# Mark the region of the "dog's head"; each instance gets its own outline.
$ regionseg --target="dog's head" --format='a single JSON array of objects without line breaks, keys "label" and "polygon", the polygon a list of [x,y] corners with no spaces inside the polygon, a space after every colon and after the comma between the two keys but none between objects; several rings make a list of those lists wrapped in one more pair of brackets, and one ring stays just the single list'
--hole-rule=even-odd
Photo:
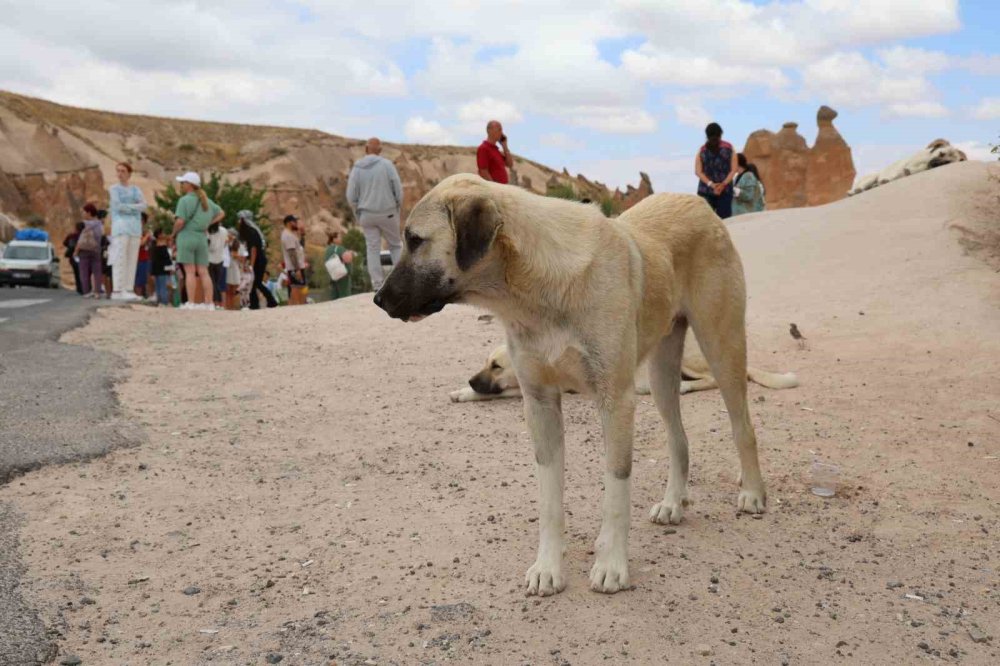
[{"label": "dog's head", "polygon": [[964,161],[968,158],[964,152],[954,147],[947,141],[943,139],[937,139],[928,145],[926,149],[927,155],[926,169],[931,169],[955,162]]},{"label": "dog's head", "polygon": [[496,187],[474,175],[460,174],[444,180],[423,197],[410,214],[404,232],[404,250],[400,260],[375,296],[374,302],[392,317],[408,321],[418,321],[443,309],[445,305],[464,301],[469,294],[486,292],[503,283],[502,259],[496,240],[502,226],[501,213],[496,201]]},{"label": "dog's head", "polygon": [[478,393],[492,395],[499,394],[508,389],[519,387],[506,345],[502,345],[494,350],[489,356],[485,367],[469,380],[470,387]]}]

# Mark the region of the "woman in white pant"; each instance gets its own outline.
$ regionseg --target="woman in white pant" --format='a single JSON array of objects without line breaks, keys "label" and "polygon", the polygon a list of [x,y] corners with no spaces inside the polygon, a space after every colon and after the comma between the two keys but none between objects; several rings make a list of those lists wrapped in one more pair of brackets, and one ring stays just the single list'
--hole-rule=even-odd
[{"label": "woman in white pant", "polygon": [[115,300],[137,300],[141,298],[134,293],[134,286],[139,248],[143,231],[141,217],[147,206],[141,190],[130,182],[133,169],[129,163],[123,162],[115,166],[119,182],[110,187],[111,242],[109,249],[109,262],[111,266],[114,292],[110,297]]}]

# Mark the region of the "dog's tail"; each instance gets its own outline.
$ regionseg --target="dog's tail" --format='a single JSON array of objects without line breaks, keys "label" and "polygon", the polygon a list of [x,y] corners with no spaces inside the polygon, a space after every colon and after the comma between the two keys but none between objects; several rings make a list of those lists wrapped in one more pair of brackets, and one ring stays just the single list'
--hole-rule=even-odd
[{"label": "dog's tail", "polygon": [[780,390],[794,388],[800,385],[795,373],[776,373],[765,371],[748,366],[747,371],[748,377],[751,381],[768,388]]}]

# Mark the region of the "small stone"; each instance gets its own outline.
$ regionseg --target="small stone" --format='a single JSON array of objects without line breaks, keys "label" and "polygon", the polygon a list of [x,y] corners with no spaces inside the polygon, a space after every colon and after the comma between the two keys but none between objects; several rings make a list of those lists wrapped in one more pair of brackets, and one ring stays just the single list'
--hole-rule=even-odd
[{"label": "small stone", "polygon": [[968,441],[967,444],[968,447],[974,447],[974,442],[970,441]]},{"label": "small stone", "polygon": [[81,600],[81,605],[95,605],[96,601],[94,599],[85,596]]},{"label": "small stone", "polygon": [[715,584],[719,584],[719,577],[714,575],[710,577],[710,583]]},{"label": "small stone", "polygon": [[986,643],[990,637],[978,627],[973,626],[968,629],[969,636],[974,643]]},{"label": "small stone", "polygon": [[141,463],[138,465],[138,469],[141,471],[147,470],[148,468],[147,464],[143,463]]},{"label": "small stone", "polygon": [[917,646],[922,650],[927,651],[931,648],[930,647],[929,644],[925,641],[920,641]]},{"label": "small stone", "polygon": [[276,664],[280,663],[283,659],[283,655],[276,653],[269,653],[265,658],[266,663],[271,664]]},{"label": "small stone", "polygon": [[78,656],[70,654],[62,658],[60,662],[60,666],[77,666],[81,664],[82,660]]},{"label": "small stone", "polygon": [[713,651],[711,647],[707,645],[702,644],[697,646],[695,650],[698,655],[703,656],[713,656]]},{"label": "small stone", "polygon": [[838,648],[844,647],[848,645],[847,641],[841,640],[837,642],[835,647]]},{"label": "small stone", "polygon": [[886,584],[887,589],[895,589],[903,587],[903,583],[896,581],[891,581]]},{"label": "small stone", "polygon": [[785,618],[782,616],[775,616],[774,621],[780,624],[785,622]]},{"label": "small stone", "polygon": [[202,590],[196,586],[190,586],[181,591],[184,595],[191,596],[199,594]]},{"label": "small stone", "polygon": [[667,535],[672,535],[677,533],[677,530],[673,528],[668,528],[664,530],[664,534]]}]

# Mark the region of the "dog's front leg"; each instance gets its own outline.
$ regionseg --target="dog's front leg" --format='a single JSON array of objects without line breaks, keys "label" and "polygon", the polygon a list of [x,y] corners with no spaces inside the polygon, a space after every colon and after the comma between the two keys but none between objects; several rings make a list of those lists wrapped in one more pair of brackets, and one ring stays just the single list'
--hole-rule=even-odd
[{"label": "dog's front leg", "polygon": [[599,396],[599,407],[604,434],[606,457],[606,467],[604,479],[605,489],[601,530],[595,545],[596,558],[590,574],[591,590],[610,594],[629,588],[628,557],[628,537],[630,521],[630,483],[635,402],[634,392],[630,386],[617,396]]},{"label": "dog's front leg", "polygon": [[563,419],[561,409],[561,393],[558,387],[538,386],[523,389],[525,415],[534,446],[540,489],[539,547],[536,560],[526,573],[526,595],[548,596],[561,591],[565,588],[562,560],[564,545],[564,521],[563,500],[564,478],[564,442]]}]

